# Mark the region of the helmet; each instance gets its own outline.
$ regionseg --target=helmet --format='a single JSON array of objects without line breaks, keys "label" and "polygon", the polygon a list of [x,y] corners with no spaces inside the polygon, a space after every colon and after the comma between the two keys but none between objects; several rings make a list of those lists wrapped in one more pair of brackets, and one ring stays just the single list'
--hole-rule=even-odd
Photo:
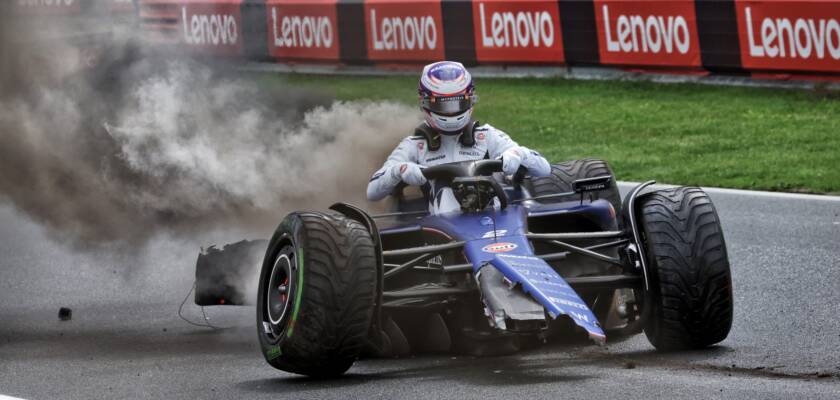
[{"label": "helmet", "polygon": [[449,61],[443,61],[426,65],[423,70],[419,84],[420,105],[424,112],[426,121],[429,125],[444,134],[457,135],[470,122],[473,107],[477,99],[474,93],[474,87],[470,73],[466,69],[461,63]]}]

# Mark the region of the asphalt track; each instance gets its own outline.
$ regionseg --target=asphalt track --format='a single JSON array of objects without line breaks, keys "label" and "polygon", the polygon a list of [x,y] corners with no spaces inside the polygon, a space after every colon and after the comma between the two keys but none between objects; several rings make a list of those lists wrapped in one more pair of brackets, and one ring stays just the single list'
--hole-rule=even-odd
[{"label": "asphalt track", "polygon": [[[840,399],[840,198],[773,195],[714,190],[710,192],[721,215],[732,265],[736,302],[734,327],[728,339],[719,346],[702,351],[670,354],[655,353],[643,335],[600,347],[583,342],[551,345],[537,351],[497,358],[427,356],[396,360],[361,360],[346,377],[332,381],[315,381],[270,369],[257,350],[252,307],[207,310],[212,323],[235,328],[215,330],[190,326],[179,320],[175,312],[191,283],[196,249],[200,244],[239,239],[232,233],[211,233],[189,240],[161,237],[141,249],[103,248],[80,253],[51,241],[41,227],[4,205],[0,211],[0,394],[28,399],[157,398],[177,399],[230,398],[459,398],[463,399],[558,398],[637,398]],[[72,321],[59,322],[57,312],[62,305],[73,309]],[[187,315],[197,320],[201,312],[189,307]]]}]

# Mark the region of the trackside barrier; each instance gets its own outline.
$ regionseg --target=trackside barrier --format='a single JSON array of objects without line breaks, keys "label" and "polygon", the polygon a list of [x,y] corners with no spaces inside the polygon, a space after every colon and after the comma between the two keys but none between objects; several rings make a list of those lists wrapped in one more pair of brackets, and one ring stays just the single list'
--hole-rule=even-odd
[{"label": "trackside barrier", "polygon": [[180,47],[195,53],[283,63],[320,63],[350,65],[414,65],[441,59],[455,59],[470,65],[538,65],[607,66],[635,70],[696,74],[722,73],[787,79],[791,77],[840,79],[840,0],[413,0],[139,0],[140,27],[151,41]]}]

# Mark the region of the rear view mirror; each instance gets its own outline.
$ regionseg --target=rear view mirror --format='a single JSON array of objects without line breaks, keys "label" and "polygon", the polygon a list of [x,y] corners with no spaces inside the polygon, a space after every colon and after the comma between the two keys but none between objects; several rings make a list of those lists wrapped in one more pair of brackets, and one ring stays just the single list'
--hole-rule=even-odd
[{"label": "rear view mirror", "polygon": [[580,193],[595,191],[598,191],[610,188],[611,184],[612,176],[608,175],[604,175],[602,176],[594,177],[575,180],[572,184],[573,192]]}]

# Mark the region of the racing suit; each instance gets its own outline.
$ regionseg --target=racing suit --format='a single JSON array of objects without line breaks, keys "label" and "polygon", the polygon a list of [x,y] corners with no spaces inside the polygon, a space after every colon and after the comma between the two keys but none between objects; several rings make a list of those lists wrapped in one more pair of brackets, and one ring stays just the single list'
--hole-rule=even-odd
[{"label": "racing suit", "polygon": [[[485,159],[500,159],[506,151],[515,150],[521,159],[520,165],[526,167],[531,176],[547,176],[552,171],[548,161],[537,152],[520,146],[505,133],[487,124],[475,128],[473,132],[474,142],[472,146],[464,146],[458,135],[440,135],[440,147],[436,150],[430,150],[424,136],[410,136],[404,139],[390,155],[384,164],[372,177],[367,188],[367,198],[372,201],[379,200],[387,196],[402,181],[400,171],[404,164],[412,163],[425,167],[454,162]],[[449,188],[435,188],[432,181],[429,189],[430,211],[435,214],[458,209],[458,204]]]}]

